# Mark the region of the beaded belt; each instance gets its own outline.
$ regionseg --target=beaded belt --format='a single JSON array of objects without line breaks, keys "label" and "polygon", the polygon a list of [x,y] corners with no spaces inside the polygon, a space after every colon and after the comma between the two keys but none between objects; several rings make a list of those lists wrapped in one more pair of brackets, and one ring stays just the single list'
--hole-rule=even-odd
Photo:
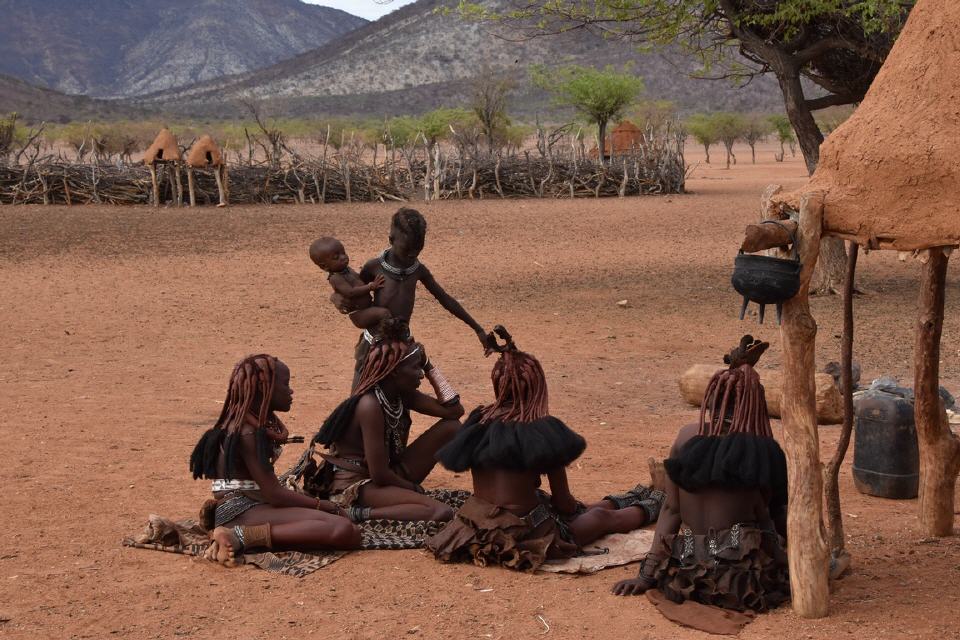
[{"label": "beaded belt", "polygon": [[257,491],[261,488],[254,480],[224,479],[214,479],[211,484],[211,492],[238,491]]}]

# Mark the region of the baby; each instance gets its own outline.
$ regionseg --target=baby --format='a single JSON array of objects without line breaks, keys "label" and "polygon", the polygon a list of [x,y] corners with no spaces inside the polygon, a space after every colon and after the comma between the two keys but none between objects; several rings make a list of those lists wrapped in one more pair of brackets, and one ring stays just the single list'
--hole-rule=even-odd
[{"label": "baby", "polygon": [[341,242],[334,237],[322,237],[312,243],[309,250],[312,261],[319,267],[328,272],[328,280],[334,291],[330,299],[341,313],[348,315],[355,326],[361,329],[374,329],[385,319],[390,317],[391,313],[387,308],[374,306],[372,292],[383,287],[385,283],[385,277],[379,274],[369,283],[364,283],[358,274],[349,267],[349,259]]}]

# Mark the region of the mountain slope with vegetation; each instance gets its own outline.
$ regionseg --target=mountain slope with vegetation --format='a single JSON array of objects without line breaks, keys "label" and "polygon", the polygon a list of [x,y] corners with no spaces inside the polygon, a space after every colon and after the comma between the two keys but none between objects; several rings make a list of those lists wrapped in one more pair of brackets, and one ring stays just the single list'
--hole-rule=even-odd
[{"label": "mountain slope with vegetation", "polygon": [[260,68],[321,46],[367,23],[364,19],[342,11],[293,0],[167,0],[160,2],[137,0],[0,0],[0,73],[66,93],[99,96],[133,96]]}]

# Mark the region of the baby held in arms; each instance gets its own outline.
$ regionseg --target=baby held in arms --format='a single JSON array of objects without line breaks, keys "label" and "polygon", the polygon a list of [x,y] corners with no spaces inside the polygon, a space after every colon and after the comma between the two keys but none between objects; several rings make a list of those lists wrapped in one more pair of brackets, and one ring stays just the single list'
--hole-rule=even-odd
[{"label": "baby held in arms", "polygon": [[328,280],[333,289],[330,299],[340,312],[348,316],[356,327],[362,329],[374,329],[385,319],[392,316],[387,308],[373,305],[373,291],[382,288],[385,282],[384,275],[378,275],[369,283],[365,283],[355,271],[349,267],[349,259],[341,242],[334,237],[322,237],[312,243],[309,250],[311,260],[319,267],[328,272]]}]

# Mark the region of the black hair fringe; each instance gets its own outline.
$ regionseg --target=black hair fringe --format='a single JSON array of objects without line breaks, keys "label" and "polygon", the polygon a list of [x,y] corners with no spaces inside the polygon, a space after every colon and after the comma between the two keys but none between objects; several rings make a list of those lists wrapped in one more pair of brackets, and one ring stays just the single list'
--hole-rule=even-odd
[{"label": "black hair fringe", "polygon": [[461,472],[474,468],[481,469],[502,469],[514,471],[531,471],[542,474],[568,465],[578,458],[586,448],[586,441],[557,418],[548,416],[529,423],[495,420],[488,423],[479,422],[484,407],[478,407],[469,416],[455,437],[437,453],[436,457],[444,467],[452,471]]},{"label": "black hair fringe", "polygon": [[705,488],[746,489],[767,489],[771,491],[771,506],[787,504],[787,471],[785,454],[775,439],[748,434],[735,433],[721,436],[693,436],[675,456],[665,461],[665,468],[671,480],[678,486],[686,491],[693,493]]},{"label": "black hair fringe", "polygon": [[212,427],[205,432],[198,441],[190,457],[189,467],[194,479],[202,478],[213,479],[217,477],[217,466],[218,458],[224,438],[225,432],[217,427]]},{"label": "black hair fringe", "polygon": [[357,406],[362,396],[351,396],[336,407],[323,423],[317,433],[312,440],[312,442],[322,444],[328,447],[341,438],[349,426],[355,412]]}]

